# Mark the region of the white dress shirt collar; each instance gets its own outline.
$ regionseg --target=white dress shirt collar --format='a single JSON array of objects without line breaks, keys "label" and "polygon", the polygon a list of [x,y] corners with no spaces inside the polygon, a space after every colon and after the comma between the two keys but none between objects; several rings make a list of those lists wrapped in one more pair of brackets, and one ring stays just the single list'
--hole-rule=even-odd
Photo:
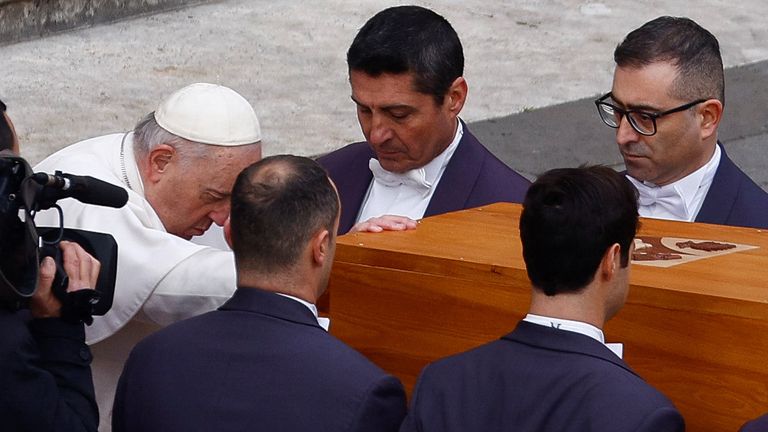
[{"label": "white dress shirt collar", "polygon": [[457,125],[453,140],[446,149],[423,167],[411,170],[404,173],[394,173],[384,170],[377,159],[373,158],[369,160],[369,167],[374,176],[370,184],[356,221],[359,222],[387,214],[406,216],[416,220],[422,218],[438,184],[446,168],[457,148],[463,136],[463,124],[457,119]]},{"label": "white dress shirt collar", "polygon": [[128,132],[123,135],[120,148],[120,167],[122,180],[128,189],[136,192],[139,196],[144,197],[144,187],[135,157],[133,140],[134,136],[133,132]]},{"label": "white dress shirt collar", "polygon": [[457,118],[457,126],[453,141],[451,142],[447,148],[431,161],[423,167],[421,168],[425,173],[425,179],[433,185],[433,186],[437,184],[449,162],[452,156],[456,150],[463,136],[463,125]]},{"label": "white dress shirt collar", "polygon": [[553,328],[560,330],[575,332],[589,337],[603,344],[613,352],[621,359],[624,351],[621,343],[617,343],[606,344],[603,331],[595,326],[584,322],[544,316],[528,313],[522,321]]},{"label": "white dress shirt collar", "polygon": [[639,214],[644,217],[685,221],[694,221],[702,205],[716,173],[721,157],[721,151],[718,144],[712,156],[705,165],[683,178],[667,185],[659,186],[649,182],[642,182],[628,175],[627,177],[639,191]]},{"label": "white dress shirt collar", "polygon": [[300,303],[305,306],[311,311],[318,323],[324,330],[328,331],[330,320],[329,318],[319,317],[318,312],[316,305],[315,305],[297,297],[282,293],[275,293],[287,298],[289,298]]},{"label": "white dress shirt collar", "polygon": [[[410,170],[403,173],[394,173],[387,171],[382,167],[377,159],[373,158],[369,159],[369,167],[374,175],[374,181],[384,179],[383,183],[388,186],[393,187],[404,185],[412,187],[421,185],[428,189],[437,183],[463,136],[463,127],[460,121],[457,121],[458,125],[453,140],[446,149],[425,165],[423,167]],[[395,183],[394,180],[402,177],[403,180]]]}]

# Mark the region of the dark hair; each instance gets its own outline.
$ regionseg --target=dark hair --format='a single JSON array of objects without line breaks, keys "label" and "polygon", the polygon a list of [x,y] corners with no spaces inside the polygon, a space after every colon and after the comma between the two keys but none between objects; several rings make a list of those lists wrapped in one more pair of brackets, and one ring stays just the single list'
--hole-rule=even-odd
[{"label": "dark hair", "polygon": [[383,73],[401,74],[413,72],[415,91],[432,95],[438,106],[442,105],[446,94],[454,80],[463,75],[464,59],[462,45],[455,31],[447,20],[431,10],[417,6],[400,6],[386,9],[376,14],[360,29],[347,53],[347,62],[350,71],[361,71],[372,76],[378,76]]},{"label": "dark hair", "polygon": [[693,100],[702,98],[719,100],[725,104],[725,90],[723,65],[718,42],[714,35],[689,18],[662,16],[647,23],[627,35],[614,51],[614,60],[619,67],[632,67],[637,68],[658,62],[671,62],[678,68],[678,75],[672,85],[672,95],[680,99]]},{"label": "dark hair", "polygon": [[339,211],[339,203],[336,191],[323,168],[316,162],[308,158],[289,155],[279,155],[266,158],[249,166],[240,173],[233,186],[231,209],[231,230],[232,246],[238,268],[247,268],[261,273],[265,273],[289,269],[295,264],[312,236],[320,229],[327,229],[331,235],[335,235],[335,221]]},{"label": "dark hair", "polygon": [[520,220],[520,233],[528,275],[534,287],[549,296],[561,293],[579,291],[591,282],[602,258],[608,249],[617,242],[620,246],[621,265],[625,267],[629,262],[629,250],[638,226],[637,193],[632,184],[622,175],[607,167],[601,166],[555,169],[545,173],[532,184],[526,195]]},{"label": "dark hair", "polygon": [[13,148],[14,136],[9,124],[4,114],[7,108],[5,104],[0,100],[0,151],[4,150],[8,150]]}]

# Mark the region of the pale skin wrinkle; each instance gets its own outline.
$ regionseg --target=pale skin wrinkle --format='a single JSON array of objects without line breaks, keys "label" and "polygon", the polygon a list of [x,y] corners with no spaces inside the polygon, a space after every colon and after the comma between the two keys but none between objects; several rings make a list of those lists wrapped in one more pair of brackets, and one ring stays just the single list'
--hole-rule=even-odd
[{"label": "pale skin wrinkle", "polygon": [[237,176],[244,168],[261,159],[261,143],[230,147],[209,145],[210,149],[207,155],[192,163],[193,169],[189,169],[188,165],[181,163],[179,154],[173,147],[163,144],[152,150],[142,165],[142,177],[144,181],[146,197],[159,216],[168,232],[188,240],[195,236],[202,235],[214,223],[222,227],[229,215],[231,189]]}]

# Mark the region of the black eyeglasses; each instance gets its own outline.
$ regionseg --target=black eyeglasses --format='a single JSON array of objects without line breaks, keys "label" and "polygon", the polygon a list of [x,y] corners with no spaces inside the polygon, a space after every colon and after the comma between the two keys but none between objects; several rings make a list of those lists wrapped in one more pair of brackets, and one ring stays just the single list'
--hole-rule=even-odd
[{"label": "black eyeglasses", "polygon": [[595,101],[600,116],[603,122],[610,127],[614,128],[618,128],[621,122],[622,117],[626,116],[633,129],[640,134],[646,136],[653,136],[657,131],[656,120],[666,115],[686,110],[698,104],[705,102],[708,99],[700,99],[660,113],[649,112],[638,110],[625,110],[605,101],[608,98],[612,97],[612,93],[610,92]]}]

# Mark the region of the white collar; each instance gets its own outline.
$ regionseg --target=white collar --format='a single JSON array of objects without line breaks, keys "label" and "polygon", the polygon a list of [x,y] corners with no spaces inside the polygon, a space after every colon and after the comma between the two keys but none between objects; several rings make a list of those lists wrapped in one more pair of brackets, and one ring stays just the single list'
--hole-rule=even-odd
[{"label": "white collar", "polygon": [[594,339],[603,344],[605,343],[604,333],[597,327],[584,322],[544,316],[528,313],[523,320],[532,323],[563,330],[570,331],[582,334]]},{"label": "white collar", "polygon": [[302,304],[308,308],[312,313],[320,326],[325,330],[328,331],[330,320],[329,318],[321,317],[318,316],[318,311],[316,305],[294,296],[282,293],[277,292],[275,293],[284,297],[289,298]]},{"label": "white collar", "polygon": [[448,165],[453,154],[456,150],[463,136],[463,125],[457,118],[457,126],[453,141],[449,145],[447,148],[422,168],[425,173],[425,178],[430,184],[434,185],[439,179],[446,166]]},{"label": "white collar", "polygon": [[430,190],[439,180],[463,136],[463,126],[457,118],[457,126],[453,140],[448,147],[424,166],[401,173],[395,173],[385,170],[377,159],[373,158],[369,159],[369,168],[374,176],[374,180],[381,182],[384,186],[395,187],[402,185],[423,189],[425,192]]},{"label": "white collar", "polygon": [[587,336],[603,344],[613,352],[621,359],[624,351],[621,343],[617,343],[606,344],[603,331],[595,326],[584,322],[544,316],[528,313],[523,320],[524,321],[543,326],[577,333]]},{"label": "white collar", "polygon": [[144,189],[143,184],[135,157],[133,142],[134,132],[128,132],[123,135],[120,148],[120,167],[122,180],[128,189],[134,191],[142,197],[144,197]]},{"label": "white collar", "polygon": [[[706,164],[690,174],[672,183],[662,186],[658,186],[650,182],[638,180],[628,175],[626,176],[635,186],[639,190],[640,216],[655,217],[654,212],[666,211],[669,216],[664,218],[688,221],[693,221],[696,217],[716,173],[721,157],[721,149],[717,144],[712,156]],[[656,210],[656,206],[666,208]]]}]

